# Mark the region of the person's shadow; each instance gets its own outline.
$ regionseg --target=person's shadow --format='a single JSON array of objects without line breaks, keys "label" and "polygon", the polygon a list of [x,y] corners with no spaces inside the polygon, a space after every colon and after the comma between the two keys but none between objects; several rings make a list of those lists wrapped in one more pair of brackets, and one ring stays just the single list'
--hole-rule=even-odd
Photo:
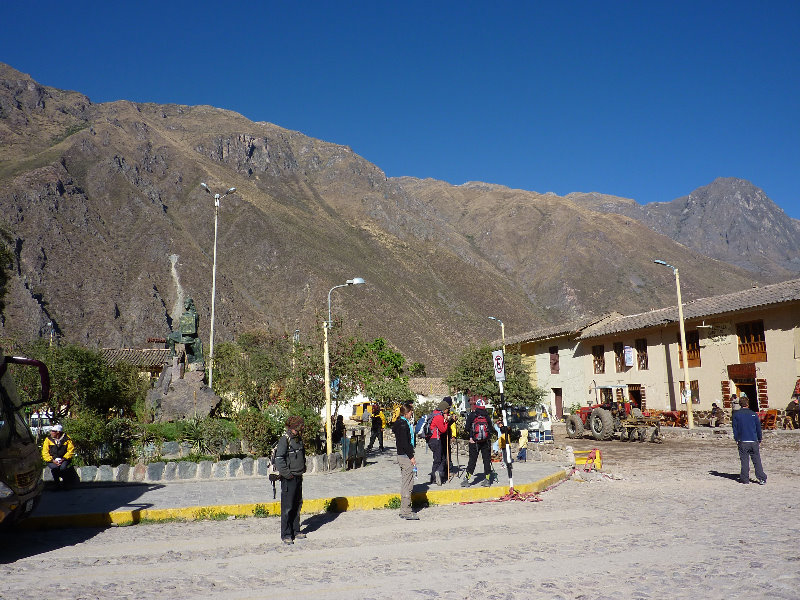
[{"label": "person's shadow", "polygon": [[329,511],[324,513],[312,515],[303,521],[301,531],[307,534],[318,530],[323,526],[332,522],[339,516],[340,512]]},{"label": "person's shadow", "polygon": [[722,473],[715,470],[710,470],[709,474],[714,476],[728,479],[738,481],[740,480],[740,473]]}]

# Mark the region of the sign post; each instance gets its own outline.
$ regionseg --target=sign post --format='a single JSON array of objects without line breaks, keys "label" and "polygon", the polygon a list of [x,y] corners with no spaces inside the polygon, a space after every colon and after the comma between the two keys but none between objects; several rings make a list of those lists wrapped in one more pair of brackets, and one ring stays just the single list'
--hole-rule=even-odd
[{"label": "sign post", "polygon": [[508,435],[508,419],[504,396],[505,367],[504,360],[504,353],[501,349],[492,352],[492,360],[495,378],[499,385],[501,410],[503,425],[501,429],[501,435],[503,435],[505,440],[503,447],[503,456],[506,463],[510,490],[513,491],[512,461],[511,456],[510,439]]}]

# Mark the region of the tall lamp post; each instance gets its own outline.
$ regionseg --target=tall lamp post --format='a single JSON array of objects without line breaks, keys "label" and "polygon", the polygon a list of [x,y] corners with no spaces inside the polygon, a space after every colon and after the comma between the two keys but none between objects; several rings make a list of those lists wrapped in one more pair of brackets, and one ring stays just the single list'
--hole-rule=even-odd
[{"label": "tall lamp post", "polygon": [[671,268],[674,272],[676,284],[680,332],[680,337],[682,350],[684,381],[681,393],[686,402],[687,410],[687,425],[690,430],[694,427],[693,416],[688,367],[688,350],[686,340],[685,325],[682,304],[681,292],[678,268],[669,264],[662,260],[654,260],[654,263]]},{"label": "tall lamp post", "polygon": [[330,365],[328,331],[332,327],[331,310],[331,294],[334,289],[354,285],[365,284],[365,279],[358,277],[348,280],[344,284],[336,285],[329,290],[328,297],[328,320],[323,322],[324,340],[324,370],[325,402],[326,410],[325,415],[326,443],[326,451],[329,456],[332,452],[332,444],[331,409]]},{"label": "tall lamp post", "polygon": [[[212,278],[211,317],[209,349],[209,388],[213,389],[213,367],[215,308],[216,271],[217,251],[218,216],[221,199],[236,191],[236,187],[230,187],[224,194],[214,193],[215,206],[214,217],[214,234],[213,255]],[[205,182],[202,182],[201,185],[208,194],[213,194]]]},{"label": "tall lamp post", "polygon": [[505,355],[506,350],[505,339],[504,328],[504,324],[502,320],[493,316],[489,316],[488,318],[492,320],[496,321],[500,324],[501,328],[501,332],[502,344],[503,354]]}]

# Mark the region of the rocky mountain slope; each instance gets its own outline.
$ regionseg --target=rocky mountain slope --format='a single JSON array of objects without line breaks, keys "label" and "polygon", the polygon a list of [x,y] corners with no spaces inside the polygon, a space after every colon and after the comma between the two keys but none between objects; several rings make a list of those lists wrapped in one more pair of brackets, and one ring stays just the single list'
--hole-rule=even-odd
[{"label": "rocky mountain slope", "polygon": [[[799,265],[782,257],[792,249],[767,238],[742,246],[755,226],[788,233],[798,226],[760,192],[753,195],[742,182],[739,201],[697,191],[688,212],[618,199],[582,194],[560,197],[476,182],[454,187],[441,181],[386,177],[381,170],[349,149],[217,108],[119,102],[94,104],[82,94],[45,87],[5,64],[0,68],[0,228],[7,234],[16,258],[0,335],[25,339],[49,333],[51,325],[64,338],[99,346],[144,346],[147,337],[167,335],[185,297],[194,296],[206,335],[209,321],[214,229],[214,200],[198,185],[204,180],[215,192],[236,186],[237,192],[223,199],[219,213],[215,338],[218,343],[248,329],[268,327],[278,331],[299,330],[308,340],[326,316],[328,289],[357,275],[366,279],[366,286],[336,290],[332,296],[334,316],[361,327],[366,336],[383,336],[413,360],[425,362],[431,374],[441,373],[464,343],[498,338],[498,329],[489,314],[504,319],[507,334],[589,313],[642,310],[675,302],[672,272],[651,263],[655,257],[680,265],[685,298],[711,295],[783,278]],[[714,222],[712,200],[730,207],[729,219]],[[734,254],[722,252],[725,232]],[[745,260],[728,260],[743,247]],[[675,225],[655,227],[658,217]],[[720,234],[707,235],[710,221]]]}]

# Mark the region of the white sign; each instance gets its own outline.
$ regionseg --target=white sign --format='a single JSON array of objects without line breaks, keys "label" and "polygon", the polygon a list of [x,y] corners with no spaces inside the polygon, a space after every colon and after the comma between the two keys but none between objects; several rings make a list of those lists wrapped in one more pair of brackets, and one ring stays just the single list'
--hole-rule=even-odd
[{"label": "white sign", "polygon": [[624,361],[626,367],[631,367],[634,365],[634,361],[633,348],[630,346],[624,346]]},{"label": "white sign", "polygon": [[493,365],[495,376],[496,381],[500,382],[506,380],[505,375],[504,356],[502,350],[496,350],[498,351],[493,351],[492,356]]}]

